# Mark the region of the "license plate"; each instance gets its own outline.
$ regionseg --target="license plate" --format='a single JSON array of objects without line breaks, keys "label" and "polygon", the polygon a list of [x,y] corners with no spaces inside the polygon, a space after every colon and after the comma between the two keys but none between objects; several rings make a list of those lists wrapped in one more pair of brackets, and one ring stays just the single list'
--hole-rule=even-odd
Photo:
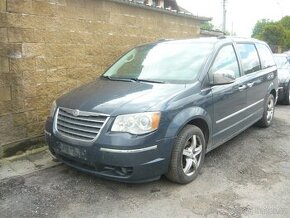
[{"label": "license plate", "polygon": [[75,147],[62,143],[60,143],[60,151],[65,154],[70,156],[86,160],[86,150],[84,149],[82,149]]}]

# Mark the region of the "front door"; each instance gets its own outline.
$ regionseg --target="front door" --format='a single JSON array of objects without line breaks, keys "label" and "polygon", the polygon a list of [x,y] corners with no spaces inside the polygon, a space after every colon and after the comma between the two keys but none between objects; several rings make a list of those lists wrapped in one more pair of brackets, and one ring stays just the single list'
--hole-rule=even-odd
[{"label": "front door", "polygon": [[246,83],[241,76],[240,69],[237,58],[234,48],[232,44],[228,44],[220,49],[209,72],[209,76],[212,81],[215,72],[222,70],[229,70],[235,72],[236,81],[230,84],[213,86],[212,89],[214,110],[213,131],[213,146],[218,146],[229,138],[230,138],[243,127],[243,118],[245,117],[245,113],[243,109],[246,107],[247,94],[247,88]]}]

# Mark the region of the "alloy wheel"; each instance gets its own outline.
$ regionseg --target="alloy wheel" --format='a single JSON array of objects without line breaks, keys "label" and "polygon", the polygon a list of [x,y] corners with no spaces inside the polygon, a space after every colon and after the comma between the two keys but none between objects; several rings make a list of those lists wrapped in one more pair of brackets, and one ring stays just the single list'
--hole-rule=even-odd
[{"label": "alloy wheel", "polygon": [[203,147],[202,143],[198,136],[194,135],[192,137],[188,139],[184,148],[182,158],[182,164],[183,172],[188,176],[189,176],[193,175],[197,168],[199,167],[201,159],[201,155]]}]

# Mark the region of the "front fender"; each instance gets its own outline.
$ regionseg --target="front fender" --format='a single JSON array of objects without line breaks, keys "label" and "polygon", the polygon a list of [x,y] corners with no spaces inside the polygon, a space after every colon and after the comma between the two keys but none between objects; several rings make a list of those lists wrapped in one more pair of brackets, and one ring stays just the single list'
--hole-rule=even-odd
[{"label": "front fender", "polygon": [[210,143],[212,128],[212,121],[207,111],[200,107],[191,107],[183,110],[176,114],[174,118],[172,120],[169,125],[166,133],[166,137],[172,138],[177,136],[182,129],[190,122],[195,119],[201,119],[205,121],[208,127],[209,133],[209,141]]}]

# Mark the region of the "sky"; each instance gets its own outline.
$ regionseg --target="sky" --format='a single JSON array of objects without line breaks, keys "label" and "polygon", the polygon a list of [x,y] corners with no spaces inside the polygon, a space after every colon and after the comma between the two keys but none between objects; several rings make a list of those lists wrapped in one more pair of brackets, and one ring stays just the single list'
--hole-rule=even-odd
[{"label": "sky", "polygon": [[[227,0],[226,5],[227,15],[226,30],[231,33],[234,33],[238,36],[250,37],[253,29],[257,21],[261,19],[269,19],[274,21],[278,21],[284,16],[290,16],[290,0]],[[195,15],[209,17],[213,18],[212,22],[218,29],[222,30],[222,10],[222,0],[177,0],[178,4],[182,7],[186,9]]]}]

